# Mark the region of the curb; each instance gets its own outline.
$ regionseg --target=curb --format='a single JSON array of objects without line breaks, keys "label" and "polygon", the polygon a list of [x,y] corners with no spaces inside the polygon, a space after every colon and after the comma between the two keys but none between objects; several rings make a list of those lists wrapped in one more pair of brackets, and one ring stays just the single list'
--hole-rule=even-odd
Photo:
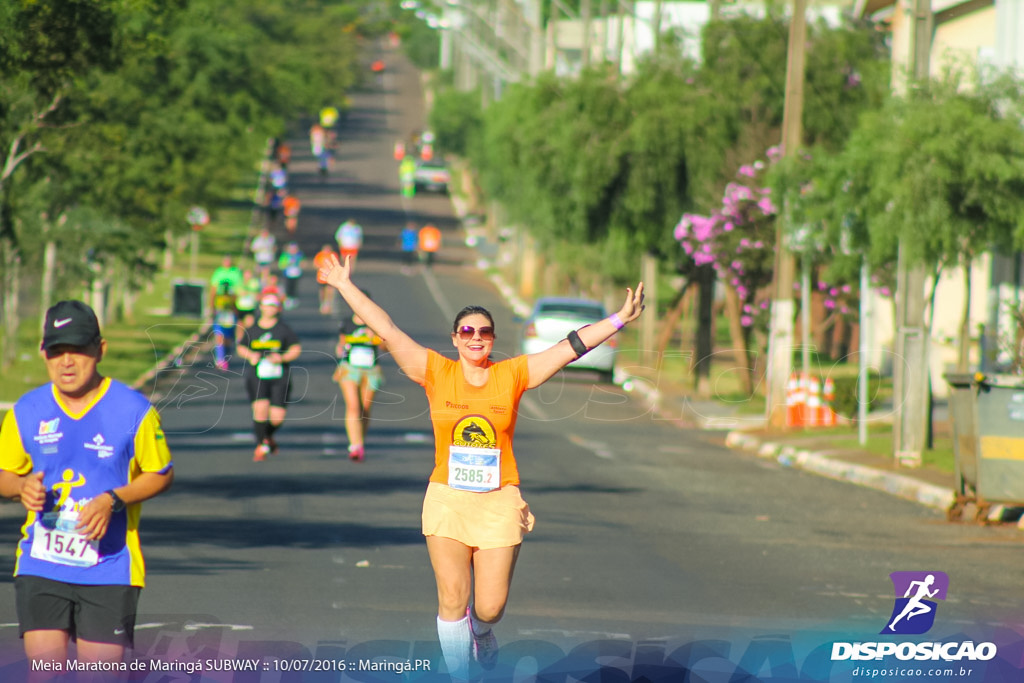
[{"label": "curb", "polygon": [[955,496],[953,491],[908,477],[834,459],[823,453],[799,449],[774,442],[765,442],[741,431],[731,431],[726,437],[726,447],[756,453],[757,457],[771,458],[783,466],[804,470],[836,480],[845,481],[871,488],[942,511],[947,510],[953,504]]},{"label": "curb", "polygon": [[168,353],[151,368],[133,382],[130,386],[137,391],[141,391],[144,386],[155,378],[159,373],[175,364],[175,360],[181,356],[186,350],[208,334],[210,327],[209,323],[203,322],[201,328],[178,346]]}]

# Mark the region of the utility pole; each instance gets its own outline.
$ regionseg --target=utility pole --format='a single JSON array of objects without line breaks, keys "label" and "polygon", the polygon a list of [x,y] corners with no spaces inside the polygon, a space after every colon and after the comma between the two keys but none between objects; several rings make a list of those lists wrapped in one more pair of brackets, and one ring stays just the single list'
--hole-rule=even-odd
[{"label": "utility pole", "polygon": [[591,30],[592,26],[591,9],[591,0],[581,0],[581,7],[582,43],[581,68],[585,70],[589,67],[591,60]]},{"label": "utility pole", "polygon": [[608,23],[609,19],[608,8],[608,0],[600,0],[599,10],[600,52],[602,64],[608,62],[608,32],[609,28]]},{"label": "utility pole", "polygon": [[658,55],[660,51],[661,41],[662,7],[662,0],[655,0],[653,24],[653,47],[655,55]]},{"label": "utility pole", "polygon": [[[767,375],[768,394],[766,398],[766,418],[770,426],[784,426],[786,415],[786,384],[792,369],[792,356],[794,345],[794,323],[795,309],[793,295],[795,272],[795,260],[787,242],[786,231],[789,216],[784,207],[782,215],[777,218],[775,265],[774,273],[775,285],[771,312]],[[802,143],[803,92],[805,76],[806,0],[794,0],[788,42],[786,86],[782,138],[783,155],[792,158],[798,153]]]},{"label": "utility pole", "polygon": [[534,76],[540,73],[545,67],[544,60],[545,44],[544,25],[540,0],[528,0],[524,4],[524,16],[529,28],[529,74]]},{"label": "utility pole", "polygon": [[[898,253],[896,303],[897,329],[894,370],[894,404],[893,447],[896,464],[909,467],[920,467],[927,436],[926,429],[929,392],[929,335],[924,321],[926,272],[923,265],[909,263],[905,243],[901,240]],[[934,20],[930,0],[915,0],[910,65],[914,82],[910,87],[927,81],[930,74],[930,58]]]},{"label": "utility pole", "polygon": [[616,65],[619,77],[621,77],[623,73],[624,32],[624,26],[626,13],[624,0],[618,0],[617,15],[617,30],[615,47],[616,61]]}]

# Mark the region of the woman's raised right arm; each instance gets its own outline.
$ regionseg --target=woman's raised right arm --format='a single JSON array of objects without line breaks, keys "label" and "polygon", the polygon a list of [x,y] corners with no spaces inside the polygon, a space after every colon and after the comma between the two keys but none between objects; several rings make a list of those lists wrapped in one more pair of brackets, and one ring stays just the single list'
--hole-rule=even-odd
[{"label": "woman's raised right arm", "polygon": [[359,316],[386,344],[389,351],[403,372],[413,381],[422,385],[425,381],[428,352],[426,348],[417,343],[397,326],[386,311],[363,293],[351,280],[351,267],[350,258],[346,257],[344,263],[340,262],[335,254],[331,254],[318,271],[318,280],[334,287],[340,293],[355,315]]}]

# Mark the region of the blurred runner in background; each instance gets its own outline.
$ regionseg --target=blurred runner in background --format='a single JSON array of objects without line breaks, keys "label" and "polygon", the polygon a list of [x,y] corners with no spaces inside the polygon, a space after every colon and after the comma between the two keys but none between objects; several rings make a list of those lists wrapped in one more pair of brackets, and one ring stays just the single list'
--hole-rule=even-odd
[{"label": "blurred runner in background", "polygon": [[284,291],[285,295],[284,306],[287,311],[297,306],[298,287],[299,281],[303,273],[303,267],[304,255],[295,242],[289,242],[285,247],[278,260],[278,268],[284,278]]},{"label": "blurred runner in background", "polygon": [[317,281],[319,285],[319,310],[321,314],[330,314],[332,311],[332,305],[334,289],[320,278],[319,273],[319,269],[326,265],[329,256],[336,254],[329,244],[324,244],[314,258],[314,265],[317,270]]},{"label": "blurred runner in background", "polygon": [[338,245],[340,253],[340,257],[343,259],[347,256],[351,257],[354,265],[363,242],[363,231],[361,226],[351,218],[350,218],[340,225],[335,234],[335,239]]},{"label": "blurred runner in background", "polygon": [[267,455],[279,451],[274,435],[285,419],[289,388],[289,365],[298,358],[302,351],[298,336],[290,327],[279,318],[281,304],[280,295],[266,291],[261,297],[259,319],[244,331],[238,346],[238,354],[246,363],[243,377],[252,408],[253,426],[256,443],[253,460],[257,462],[265,460]]},{"label": "blurred runner in background", "polygon": [[384,382],[379,362],[379,352],[386,349],[382,340],[355,314],[350,320],[341,324],[336,349],[338,364],[333,377],[339,385],[346,406],[345,429],[349,442],[348,449],[349,457],[354,461],[363,461],[365,454],[365,440],[374,396]]},{"label": "blurred runner in background", "polygon": [[439,229],[431,224],[426,224],[420,230],[418,236],[418,242],[420,258],[421,262],[429,268],[432,267],[441,245],[441,233]]}]

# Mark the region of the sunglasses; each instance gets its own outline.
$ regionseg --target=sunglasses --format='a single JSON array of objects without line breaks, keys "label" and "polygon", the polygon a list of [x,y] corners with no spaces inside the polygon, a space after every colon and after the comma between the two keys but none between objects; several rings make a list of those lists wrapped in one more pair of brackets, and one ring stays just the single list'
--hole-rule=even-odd
[{"label": "sunglasses", "polygon": [[494,329],[492,326],[484,326],[479,328],[475,328],[467,325],[463,325],[457,329],[457,334],[461,340],[466,341],[472,339],[477,332],[481,339],[487,341],[493,340],[495,336]]}]

